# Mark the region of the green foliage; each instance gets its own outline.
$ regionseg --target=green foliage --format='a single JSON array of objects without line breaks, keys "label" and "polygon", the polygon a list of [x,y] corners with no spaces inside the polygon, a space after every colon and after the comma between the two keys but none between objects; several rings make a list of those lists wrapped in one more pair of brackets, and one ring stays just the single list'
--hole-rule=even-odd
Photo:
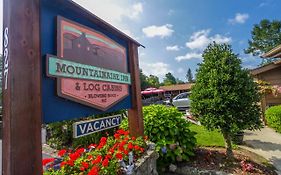
[{"label": "green foliage", "polygon": [[186,78],[189,83],[192,83],[194,81],[193,78],[192,72],[190,68],[189,68],[186,75]]},{"label": "green foliage", "polygon": [[151,75],[148,77],[147,76],[147,81],[150,87],[159,88],[160,84],[159,82],[159,78],[157,76]]},{"label": "green foliage", "polygon": [[168,72],[165,76],[164,81],[164,85],[170,85],[177,84],[176,78],[173,76],[171,72]]},{"label": "green foliage", "polygon": [[[245,53],[249,54],[250,53],[254,55],[255,56],[259,56],[269,51],[281,43],[281,21],[276,20],[270,21],[266,19],[262,19],[259,24],[255,24],[253,28],[251,33],[252,35],[252,39],[248,41],[249,46],[246,50],[245,48]],[[275,60],[273,59],[265,59],[265,61],[268,60],[271,62]]]},{"label": "green foliage", "polygon": [[281,133],[281,105],[277,105],[279,106],[274,106],[270,107],[265,111],[265,115],[268,126],[269,126],[274,129],[278,132]]},{"label": "green foliage", "polygon": [[[190,128],[190,123],[186,120],[182,118],[183,114],[173,107],[168,107],[161,105],[153,105],[149,106],[143,107],[144,124],[145,129],[145,133],[152,142],[156,143],[156,148],[160,156],[159,161],[163,162],[167,162],[185,160],[183,161],[189,160],[189,157],[194,155],[193,151],[196,141],[195,136],[194,138],[195,133],[190,131],[189,126]],[[128,120],[123,120],[121,126],[124,130],[128,128]]]},{"label": "green foliage", "polygon": [[141,69],[140,70],[140,76],[141,90],[144,90],[149,87],[149,84],[147,80],[147,76],[143,73]]},{"label": "green foliage", "polygon": [[[248,71],[241,68],[241,60],[232,51],[230,45],[211,43],[205,50],[203,54],[203,61],[200,65],[197,73],[196,82],[192,88],[191,101],[191,109],[193,116],[197,117],[204,126],[208,129],[219,129],[223,134],[225,139],[229,141],[230,139],[230,135],[234,130],[253,129],[259,128],[261,123],[259,118],[260,114],[258,103],[260,99],[258,93],[258,88],[249,74]],[[227,144],[229,149],[231,149],[231,143]]]},{"label": "green foliage", "polygon": [[105,114],[101,115],[86,117],[87,118],[82,118],[78,120],[71,120],[59,122],[51,123],[46,126],[48,134],[47,139],[47,143],[52,147],[56,149],[60,149],[72,147],[73,148],[84,146],[84,147],[92,143],[97,143],[101,137],[105,135],[107,133],[111,135],[112,134],[113,134],[116,129],[115,128],[91,134],[83,137],[77,138],[73,138],[73,123],[83,120],[89,120],[117,114],[124,113],[124,111],[120,111],[118,112]]}]

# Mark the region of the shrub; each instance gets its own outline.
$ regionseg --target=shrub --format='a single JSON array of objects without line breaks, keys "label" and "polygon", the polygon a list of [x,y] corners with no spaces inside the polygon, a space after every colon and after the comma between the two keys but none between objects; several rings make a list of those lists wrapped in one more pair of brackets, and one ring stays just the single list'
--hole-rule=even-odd
[{"label": "shrub", "polygon": [[45,170],[44,175],[76,174],[82,175],[86,174],[91,175],[99,175],[97,174],[107,175],[124,174],[126,170],[124,165],[131,163],[140,157],[145,150],[146,146],[145,139],[141,137],[136,138],[134,137],[129,137],[129,131],[119,130],[112,136],[106,137],[102,137],[99,142],[100,143],[90,145],[86,148],[81,147],[74,150],[60,150],[58,153],[59,158],[48,158],[42,160],[42,164]]},{"label": "shrub", "polygon": [[47,143],[53,148],[58,149],[62,149],[68,147],[76,148],[77,147],[89,145],[89,144],[98,142],[101,137],[107,133],[111,135],[113,134],[116,129],[117,128],[110,129],[85,136],[78,138],[73,138],[73,123],[83,120],[89,120],[103,117],[112,115],[121,114],[125,112],[123,111],[117,111],[119,112],[105,114],[101,115],[92,116],[74,120],[70,120],[66,121],[52,123],[47,125],[47,130],[48,134],[47,139]]},{"label": "shrub", "polygon": [[274,129],[278,132],[281,133],[281,105],[277,105],[279,106],[273,106],[268,108],[265,112],[265,116],[268,126],[269,126]]},{"label": "shrub", "polygon": [[[190,123],[182,117],[184,115],[174,107],[168,107],[161,105],[152,105],[150,106],[143,107],[144,126],[145,134],[149,137],[152,142],[156,143],[156,149],[159,153],[160,156],[159,161],[166,162],[172,162],[185,160],[189,160],[189,157],[194,155],[193,150],[195,146],[196,140],[194,136],[196,134],[189,129]],[[128,127],[128,120],[123,120],[120,128],[127,129]]]},{"label": "shrub", "polygon": [[260,97],[258,93],[258,87],[249,73],[248,70],[242,68],[240,58],[232,50],[230,45],[226,44],[218,44],[214,42],[208,45],[203,54],[203,61],[199,66],[196,76],[196,81],[192,89],[192,93],[190,97],[191,103],[191,112],[194,117],[197,117],[203,126],[210,130],[219,129],[224,137],[227,157],[232,159],[233,155],[231,139],[231,135],[235,132],[247,129],[257,129],[261,126],[260,115],[260,108],[258,104],[260,100]]}]

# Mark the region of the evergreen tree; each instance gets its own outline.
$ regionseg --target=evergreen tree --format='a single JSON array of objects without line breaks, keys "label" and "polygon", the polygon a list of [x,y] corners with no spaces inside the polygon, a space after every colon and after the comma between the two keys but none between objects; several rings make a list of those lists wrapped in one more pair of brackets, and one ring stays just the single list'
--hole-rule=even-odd
[{"label": "evergreen tree", "polygon": [[193,77],[191,69],[189,68],[186,75],[186,78],[189,83],[192,83],[193,81]]},{"label": "evergreen tree", "polygon": [[[255,24],[253,28],[251,33],[252,35],[252,39],[248,41],[249,46],[246,50],[245,48],[245,53],[254,55],[255,56],[260,56],[265,53],[269,51],[278,45],[281,44],[281,21],[276,20],[270,21],[266,19],[262,19],[259,24]],[[276,60],[276,58],[264,58],[262,64],[266,64]]]},{"label": "evergreen tree", "polygon": [[203,61],[200,65],[196,76],[196,80],[195,84],[192,88],[191,101],[191,111],[194,116],[198,118],[202,125],[204,125],[208,130],[216,129],[220,130],[224,138],[226,145],[226,152],[228,157],[232,158],[233,154],[232,150],[231,137],[233,133],[246,129],[256,129],[260,127],[260,110],[258,103],[260,99],[258,93],[258,87],[249,74],[247,70],[241,68],[241,61],[236,54],[233,53],[230,45],[211,43],[205,50],[203,54]]},{"label": "evergreen tree", "polygon": [[164,81],[164,85],[170,85],[177,84],[176,79],[172,74],[173,73],[169,72],[165,75]]}]

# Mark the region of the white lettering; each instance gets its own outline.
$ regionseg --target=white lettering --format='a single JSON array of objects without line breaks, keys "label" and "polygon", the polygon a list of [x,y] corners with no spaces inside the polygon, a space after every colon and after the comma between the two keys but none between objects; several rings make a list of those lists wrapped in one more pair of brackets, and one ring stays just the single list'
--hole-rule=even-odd
[{"label": "white lettering", "polygon": [[8,80],[9,64],[9,55],[8,50],[9,38],[8,33],[9,35],[8,27],[6,27],[4,31],[4,54],[3,52],[4,56],[4,77],[5,81],[4,82],[4,87],[6,91],[7,88]]},{"label": "white lettering", "polygon": [[112,118],[112,124],[115,125],[116,125],[116,122],[113,121],[116,120],[116,116],[115,118]]},{"label": "white lettering", "polygon": [[95,124],[98,124],[98,122],[95,122],[94,124],[94,128],[95,130],[99,130],[99,128],[95,126],[97,125]]},{"label": "white lettering", "polygon": [[112,120],[111,119],[107,119],[106,122],[106,127],[111,127],[111,122]]},{"label": "white lettering", "polygon": [[91,130],[92,133],[94,131],[91,123],[88,124],[87,132],[88,134]]},{"label": "white lettering", "polygon": [[100,129],[103,128],[105,128],[105,124],[104,121],[101,121],[100,125]]},{"label": "white lettering", "polygon": [[83,125],[83,129],[81,124],[80,126],[79,124],[80,131],[81,129],[82,134],[84,134],[86,129],[86,125]]}]

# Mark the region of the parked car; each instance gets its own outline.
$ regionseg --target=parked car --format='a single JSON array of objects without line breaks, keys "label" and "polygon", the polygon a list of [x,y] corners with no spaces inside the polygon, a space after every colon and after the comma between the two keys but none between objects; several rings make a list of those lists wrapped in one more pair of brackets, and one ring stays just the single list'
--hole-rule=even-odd
[{"label": "parked car", "polygon": [[173,106],[174,106],[180,109],[186,109],[190,107],[190,102],[189,95],[190,97],[190,92],[185,92],[183,93],[182,93],[173,98],[172,101]]}]

